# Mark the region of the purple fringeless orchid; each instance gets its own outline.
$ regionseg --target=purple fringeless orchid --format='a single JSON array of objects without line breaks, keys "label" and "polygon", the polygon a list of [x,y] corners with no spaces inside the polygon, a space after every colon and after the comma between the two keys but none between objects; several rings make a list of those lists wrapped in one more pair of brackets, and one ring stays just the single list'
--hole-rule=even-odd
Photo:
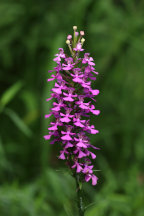
[{"label": "purple fringeless orchid", "polygon": [[47,81],[49,82],[55,80],[55,84],[51,91],[51,97],[46,100],[48,101],[54,98],[53,107],[51,108],[51,112],[45,115],[45,118],[51,118],[52,115],[54,119],[50,124],[48,129],[49,133],[44,136],[45,140],[52,139],[51,144],[56,143],[61,145],[61,149],[59,159],[66,160],[68,165],[73,172],[80,174],[82,179],[87,182],[92,179],[92,185],[96,185],[98,178],[94,175],[93,171],[93,167],[92,161],[97,157],[93,151],[99,149],[94,146],[90,144],[90,141],[87,134],[96,134],[100,132],[96,129],[95,129],[94,125],[90,125],[90,114],[99,115],[100,111],[95,108],[92,102],[96,100],[93,98],[99,94],[99,89],[92,89],[91,84],[92,80],[96,79],[95,75],[98,75],[94,68],[95,64],[93,59],[88,52],[83,54],[84,49],[82,48],[85,40],[83,37],[84,33],[82,30],[80,33],[76,32],[76,28],[74,28],[74,36],[68,34],[66,43],[70,49],[71,55],[70,57],[67,56],[62,48],[59,48],[59,52],[53,60],[57,65],[53,71],[48,72],[53,73]]}]

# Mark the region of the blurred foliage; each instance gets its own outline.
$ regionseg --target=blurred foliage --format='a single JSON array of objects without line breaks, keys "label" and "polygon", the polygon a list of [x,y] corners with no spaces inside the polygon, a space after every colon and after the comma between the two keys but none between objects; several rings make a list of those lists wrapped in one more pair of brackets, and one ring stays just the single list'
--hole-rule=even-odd
[{"label": "blurred foliage", "polygon": [[85,48],[95,58],[96,68],[100,73],[98,78],[93,87],[100,89],[102,93],[97,98],[97,106],[101,111],[101,115],[90,120],[100,131],[99,135],[91,137],[91,142],[102,149],[97,153],[96,168],[99,179],[98,185],[94,188],[89,184],[84,185],[85,203],[87,207],[86,216],[144,216],[144,171],[143,167],[144,161],[144,99],[143,95],[144,89],[144,72],[143,68],[144,50],[144,0],[73,0],[69,1],[63,0],[0,0],[0,7],[0,123],[0,216],[44,216],[48,215],[71,216],[77,214],[75,189],[75,182],[64,168],[66,166],[56,158],[59,150],[57,146],[51,145],[43,140],[43,136],[47,131],[47,126],[49,122],[44,120],[44,114],[48,113],[51,105],[44,101],[50,95],[51,84],[45,83],[48,76],[47,70],[54,66],[53,57],[59,47],[65,47],[66,35],[72,31],[72,25],[78,25],[79,30],[85,30],[86,34]]}]

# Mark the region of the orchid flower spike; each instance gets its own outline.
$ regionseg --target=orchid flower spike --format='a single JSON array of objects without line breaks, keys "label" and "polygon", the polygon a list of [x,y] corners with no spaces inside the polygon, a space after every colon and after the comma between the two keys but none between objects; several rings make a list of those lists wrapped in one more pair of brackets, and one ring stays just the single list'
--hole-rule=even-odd
[{"label": "orchid flower spike", "polygon": [[44,116],[47,118],[51,118],[53,116],[54,121],[51,122],[48,128],[48,134],[44,136],[45,140],[52,139],[51,143],[54,143],[61,146],[59,158],[66,161],[73,174],[79,173],[83,182],[92,181],[92,185],[96,185],[98,179],[96,175],[94,175],[93,165],[92,161],[94,161],[96,157],[95,151],[99,149],[92,145],[88,137],[88,134],[97,134],[100,132],[93,126],[95,125],[90,125],[90,113],[96,116],[100,114],[100,111],[93,105],[94,97],[99,94],[99,90],[91,88],[92,81],[96,79],[95,77],[98,73],[94,69],[95,64],[93,59],[89,53],[83,53],[83,45],[85,41],[84,37],[84,31],[77,32],[77,26],[73,26],[74,33],[72,37],[71,33],[67,36],[66,43],[68,45],[71,55],[70,57],[67,56],[62,48],[59,48],[59,53],[55,55],[54,61],[58,65],[54,69],[55,74],[52,74],[48,81],[49,82],[55,80],[55,84],[51,91],[52,91],[51,96],[47,101],[54,99],[53,106],[50,113],[48,113]]}]

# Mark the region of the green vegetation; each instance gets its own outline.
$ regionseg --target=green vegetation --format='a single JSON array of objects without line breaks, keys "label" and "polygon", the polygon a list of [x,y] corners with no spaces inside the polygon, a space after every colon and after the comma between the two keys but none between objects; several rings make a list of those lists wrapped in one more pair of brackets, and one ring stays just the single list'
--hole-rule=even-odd
[{"label": "green vegetation", "polygon": [[97,80],[93,85],[102,92],[97,98],[96,106],[101,110],[101,115],[90,120],[100,130],[100,134],[91,136],[91,142],[102,149],[97,153],[96,166],[96,172],[99,178],[98,186],[92,187],[89,183],[84,185],[85,195],[85,203],[87,207],[86,216],[144,216],[144,210],[144,113],[144,62],[144,0],[70,0],[0,0],[0,7],[0,216],[72,216],[77,215],[75,184],[74,180],[69,174],[63,162],[57,159],[59,147],[44,141],[43,136],[47,131],[48,120],[44,120],[44,114],[48,114],[51,104],[44,100],[49,97],[51,87],[46,81],[49,75],[47,71],[55,65],[52,61],[54,55],[59,47],[66,48],[65,40],[68,33],[72,32],[72,26],[77,25],[79,30],[85,30],[85,48],[94,57],[99,75]]}]

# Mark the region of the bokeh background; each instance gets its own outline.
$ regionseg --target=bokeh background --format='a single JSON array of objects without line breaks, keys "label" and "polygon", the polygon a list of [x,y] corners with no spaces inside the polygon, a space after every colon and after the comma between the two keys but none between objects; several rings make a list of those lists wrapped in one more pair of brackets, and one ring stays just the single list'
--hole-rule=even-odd
[{"label": "bokeh background", "polygon": [[144,0],[138,0],[14,0],[0,0],[0,216],[77,216],[75,188],[75,182],[68,172],[63,162],[57,159],[58,147],[45,142],[43,137],[47,132],[48,121],[44,120],[44,115],[48,113],[51,105],[44,100],[49,97],[51,86],[46,81],[49,75],[47,71],[53,68],[54,64],[52,60],[59,47],[66,48],[65,42],[67,34],[72,33],[72,26],[77,25],[79,30],[84,30],[86,39],[85,48],[95,58],[96,70],[100,72],[97,81],[93,83],[93,87],[100,89],[100,94],[97,98],[96,106],[101,110],[101,116],[90,119],[96,128],[100,130],[99,134],[91,137],[91,142],[102,149],[97,154],[95,164],[96,174],[99,178],[98,184],[95,188],[89,183],[84,185],[85,204],[87,207],[86,216],[144,216],[144,210],[144,94]]}]

